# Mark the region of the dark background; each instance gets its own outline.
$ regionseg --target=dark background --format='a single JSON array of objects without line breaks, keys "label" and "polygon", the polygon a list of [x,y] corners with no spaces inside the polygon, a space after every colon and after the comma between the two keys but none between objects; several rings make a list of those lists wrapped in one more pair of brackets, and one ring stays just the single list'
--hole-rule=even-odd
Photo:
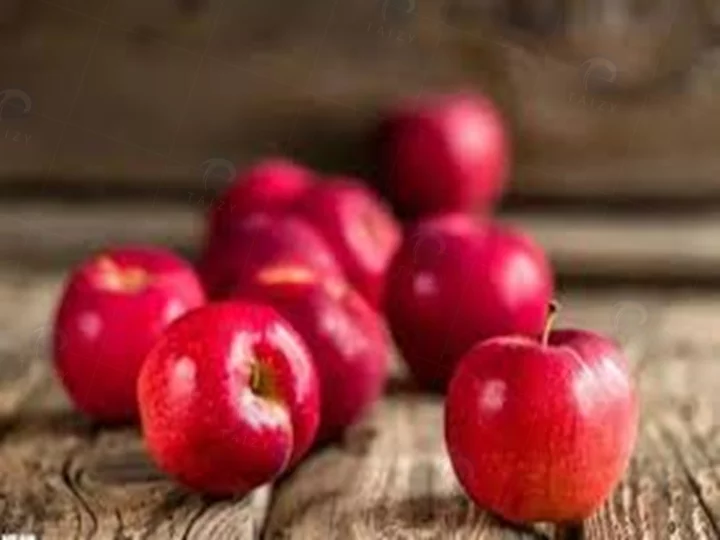
[{"label": "dark background", "polygon": [[283,3],[242,0],[0,0],[0,255],[10,260],[42,258],[64,264],[110,242],[143,240],[165,242],[190,251],[197,240],[199,217],[236,171],[262,156],[284,154],[327,172],[347,172],[378,181],[373,138],[384,108],[402,97],[471,88],[492,95],[511,126],[515,149],[509,193],[502,214],[527,226],[549,250],[561,275],[654,279],[714,279],[720,251],[720,159],[720,116],[717,42],[720,5],[717,1],[673,1],[309,0]]}]

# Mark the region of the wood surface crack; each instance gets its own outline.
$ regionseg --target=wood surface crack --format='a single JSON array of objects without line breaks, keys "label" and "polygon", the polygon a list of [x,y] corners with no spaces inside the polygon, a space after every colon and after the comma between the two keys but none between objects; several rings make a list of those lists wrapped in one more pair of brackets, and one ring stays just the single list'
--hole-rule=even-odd
[{"label": "wood surface crack", "polygon": [[184,505],[189,498],[189,494],[184,492],[176,491],[172,491],[165,496],[164,502],[159,505],[157,509],[151,513],[146,529],[145,533],[141,536],[141,540],[149,540],[170,513]]},{"label": "wood surface crack", "polygon": [[697,498],[700,506],[708,520],[716,537],[720,539],[720,527],[713,517],[712,511],[709,505],[703,495],[700,487],[694,476],[684,463],[681,462],[681,466],[688,479],[690,487]]},{"label": "wood surface crack", "polygon": [[581,522],[580,524],[559,525],[555,528],[555,532],[553,536],[553,540],[581,540],[585,537],[584,532],[584,526]]},{"label": "wood surface crack", "polygon": [[185,530],[182,535],[181,540],[187,540],[190,538],[190,534],[193,528],[202,516],[208,509],[211,505],[206,501],[204,501],[198,510],[190,519]]},{"label": "wood surface crack", "polygon": [[673,434],[669,432],[665,426],[656,424],[660,434],[660,438],[665,440],[675,458],[675,460],[682,471],[694,496],[696,497],[698,504],[713,532],[716,538],[720,538],[720,526],[715,519],[710,506],[705,499],[700,486],[693,472],[688,466],[683,456],[683,452],[677,443]]},{"label": "wood surface crack", "polygon": [[[97,517],[91,507],[80,493],[76,485],[77,480],[72,473],[72,464],[76,455],[78,455],[81,449],[74,450],[64,461],[61,470],[61,477],[63,482],[70,492],[73,497],[80,506],[88,515],[91,522],[91,526],[90,530],[85,538],[90,538],[94,537],[98,530],[99,525]],[[78,533],[77,540],[81,540],[84,538]],[[80,531],[82,522],[80,517]]]}]

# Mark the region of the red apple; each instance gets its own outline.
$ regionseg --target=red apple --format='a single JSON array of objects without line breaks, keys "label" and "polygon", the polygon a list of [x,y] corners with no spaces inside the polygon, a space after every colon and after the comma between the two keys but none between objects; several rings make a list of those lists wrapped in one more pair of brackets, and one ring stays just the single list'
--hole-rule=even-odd
[{"label": "red apple", "polygon": [[261,161],[251,168],[238,174],[229,188],[211,207],[209,219],[209,236],[217,235],[233,227],[234,223],[244,218],[251,213],[261,211],[267,212],[284,211],[313,183],[313,173],[306,168],[285,159],[274,158]]},{"label": "red apple", "polygon": [[400,227],[390,212],[370,189],[356,181],[346,178],[332,178],[308,191],[298,200],[295,210],[320,232],[333,250],[349,281],[374,308],[381,305],[387,266],[401,239]]},{"label": "red apple", "polygon": [[499,335],[513,334],[540,335],[544,327],[548,306],[553,294],[552,272],[544,253],[527,235],[497,224],[476,224],[466,215],[450,214],[422,221],[408,230],[404,241],[393,260],[388,275],[385,311],[394,337],[412,373],[424,387],[442,391],[451,377],[456,362],[476,341]]},{"label": "red apple", "polygon": [[82,412],[97,420],[111,422],[131,420],[137,416],[136,380],[144,358],[166,327],[179,316],[205,302],[203,290],[190,265],[172,253],[162,249],[146,247],[123,247],[102,252],[80,265],[69,278],[57,313],[54,330],[54,360],[57,371],[71,399]]},{"label": "red apple", "polygon": [[239,495],[274,479],[302,456],[312,444],[319,420],[319,395],[316,375],[310,354],[302,340],[289,324],[269,307],[239,302],[216,303],[192,311],[171,326],[149,354],[140,374],[138,391],[143,431],[148,450],[161,468],[190,488],[214,495]]},{"label": "red apple", "polygon": [[325,276],[342,279],[343,273],[330,248],[319,234],[306,222],[296,217],[263,213],[253,213],[234,223],[232,228],[224,234],[213,237],[205,249],[200,264],[200,273],[209,295],[215,298],[223,298],[238,284],[252,277],[257,269],[269,264],[284,263],[306,266]]},{"label": "red apple", "polygon": [[501,116],[492,102],[483,96],[467,94],[439,95],[401,104],[396,110],[391,112],[382,129],[382,157],[388,184],[387,189],[391,199],[400,213],[407,216],[417,216],[448,211],[465,211],[490,208],[501,194],[509,166],[509,142]]},{"label": "red apple", "polygon": [[551,333],[547,343],[523,336],[498,337],[479,344],[462,359],[450,384],[445,409],[445,437],[452,464],[461,483],[474,501],[513,522],[576,522],[587,518],[607,498],[627,467],[636,436],[638,408],[626,362],[617,347],[602,336],[582,330],[562,330]]},{"label": "red apple", "polygon": [[388,336],[380,317],[356,291],[342,281],[325,279],[305,267],[277,266],[264,268],[258,273],[254,282],[246,282],[244,287],[236,291],[239,296],[259,299],[271,305],[293,325],[308,346],[314,360],[320,383],[321,403],[321,423],[318,438],[325,439],[337,436],[345,428],[357,420],[381,395],[387,375],[390,351]]}]

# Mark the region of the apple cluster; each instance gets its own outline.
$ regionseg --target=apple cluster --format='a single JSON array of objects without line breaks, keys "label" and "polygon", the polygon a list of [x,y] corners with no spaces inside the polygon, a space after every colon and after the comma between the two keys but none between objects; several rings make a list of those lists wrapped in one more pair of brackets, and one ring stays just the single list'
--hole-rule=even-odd
[{"label": "apple cluster", "polygon": [[130,246],[108,249],[82,263],[70,276],[57,313],[54,337],[54,361],[61,380],[78,409],[94,420],[107,423],[140,421],[148,450],[161,469],[192,489],[218,496],[242,494],[276,478],[297,464],[314,445],[335,439],[369,410],[382,394],[395,344],[420,389],[445,393],[445,441],[459,483],[476,502],[512,521],[570,521],[586,517],[605,499],[626,468],[635,438],[637,407],[628,368],[620,350],[608,339],[584,330],[550,330],[554,292],[552,268],[543,250],[525,233],[496,221],[491,215],[509,173],[509,137],[496,106],[482,96],[461,93],[405,102],[389,113],[380,126],[382,185],[396,213],[365,183],[352,177],[326,177],[288,159],[267,159],[242,172],[210,209],[200,260],[195,267],[161,247]]}]

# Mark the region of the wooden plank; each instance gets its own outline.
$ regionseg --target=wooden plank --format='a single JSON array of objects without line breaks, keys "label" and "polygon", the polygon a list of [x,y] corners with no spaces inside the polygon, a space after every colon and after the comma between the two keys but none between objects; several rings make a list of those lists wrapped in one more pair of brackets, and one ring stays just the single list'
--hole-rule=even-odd
[{"label": "wooden plank", "polygon": [[[278,10],[243,2],[104,2],[35,0],[1,12],[8,39],[0,44],[1,91],[9,91],[0,138],[0,182],[32,184],[43,191],[49,174],[56,181],[156,185],[200,185],[208,179],[207,160],[247,161],[261,154],[282,152],[304,158],[328,170],[342,166],[370,173],[376,168],[365,145],[380,109],[400,95],[471,86],[482,89],[496,97],[511,123],[517,144],[514,190],[522,193],[579,196],[621,197],[636,194],[671,197],[718,195],[717,123],[718,55],[702,2],[657,2],[638,15],[629,3],[564,2],[544,4],[436,0],[423,2],[346,0],[341,7],[330,0],[312,0]],[[591,73],[607,84],[593,89]]]},{"label": "wooden plank", "polygon": [[6,266],[0,270],[0,440],[4,431],[12,422],[14,413],[29,397],[32,391],[40,385],[45,377],[46,366],[43,365],[47,348],[47,332],[53,304],[58,290],[57,274],[34,279],[19,268],[10,268]]},{"label": "wooden plank", "polygon": [[698,403],[698,407],[686,407],[665,415],[658,420],[658,428],[654,431],[659,435],[656,444],[666,447],[675,454],[687,477],[693,494],[700,504],[699,518],[693,519],[693,526],[698,529],[697,521],[705,523],[703,532],[709,536],[720,538],[720,438],[717,431],[717,420],[720,416],[717,400],[712,414],[713,422],[709,423],[703,419],[699,410],[708,405]]},{"label": "wooden plank", "polygon": [[[464,506],[443,452],[440,404],[431,402],[419,395],[391,397],[381,405],[375,416],[343,445],[326,450],[304,465],[280,488],[270,516],[268,533],[270,537],[327,535],[331,538],[476,538],[539,533],[505,528],[491,518],[492,527],[486,528],[483,510]],[[644,421],[637,449],[628,474],[607,505],[584,525],[585,538],[714,538],[715,526],[703,508],[709,504],[695,494],[694,483],[667,441],[658,440],[655,425]],[[666,299],[657,292],[626,288],[607,291],[573,290],[566,294],[560,324],[591,328],[614,336],[623,342],[631,362],[640,370],[645,355],[653,353],[652,336],[665,330],[669,318],[664,314]],[[427,503],[431,517],[429,524],[402,516],[403,503],[417,512]],[[428,467],[431,488],[412,487],[414,466],[421,470]],[[363,452],[358,458],[351,450],[357,437],[363,441]],[[705,396],[718,378],[704,377],[705,385],[700,395]],[[658,398],[673,381],[666,372],[663,385],[651,384],[660,388]],[[653,389],[641,387],[649,396],[643,410],[652,402]],[[453,504],[446,506],[447,492],[458,499]],[[566,528],[555,531],[559,538],[570,533]],[[429,492],[429,502],[420,503],[424,494]],[[453,518],[458,512],[465,515],[459,520]]]},{"label": "wooden plank", "polygon": [[8,531],[32,532],[42,538],[62,540],[68,538],[160,538],[165,539],[258,538],[269,500],[269,487],[261,488],[241,499],[214,501],[186,491],[160,473],[149,460],[137,431],[131,428],[101,431],[77,416],[58,401],[22,415],[20,427],[7,436],[0,450],[0,482],[3,498],[0,502],[0,520]]},{"label": "wooden plank", "polygon": [[[7,366],[10,358],[37,357],[26,366],[41,366],[31,383],[16,385],[28,375],[22,368],[0,386],[0,532],[34,532],[44,538],[90,537],[209,538],[249,538],[260,533],[268,502],[267,488],[241,501],[213,501],[186,492],[159,474],[144,454],[138,433],[131,428],[100,430],[72,412],[58,384],[52,379],[44,350],[49,314],[61,285],[58,274],[29,274],[17,270],[0,272],[0,328],[6,333],[0,352],[0,368]],[[560,296],[564,304],[560,325],[586,326],[613,335],[625,344],[632,362],[637,366],[643,405],[643,420],[638,447],[627,476],[603,509],[585,524],[583,533],[587,539],[644,538],[718,538],[720,454],[720,404],[716,391],[720,373],[716,359],[720,347],[715,336],[720,295],[689,290],[671,293],[625,287],[607,290],[571,289]],[[442,444],[442,401],[408,391],[407,385],[393,384],[389,395],[368,420],[351,431],[342,442],[314,454],[278,487],[265,534],[266,538],[535,538],[566,534],[567,530],[509,528],[469,502],[456,483]]]},{"label": "wooden plank", "polygon": [[557,267],[569,275],[590,277],[610,275],[625,279],[662,277],[712,278],[717,276],[718,255],[720,251],[720,215],[714,212],[642,214],[638,212],[616,215],[611,218],[598,212],[564,214],[556,212],[531,211],[508,216],[510,220],[526,228],[548,249]]},{"label": "wooden plank", "polygon": [[[627,213],[609,218],[600,212],[592,211],[585,213],[509,209],[502,213],[501,219],[528,230],[547,250],[560,277],[577,279],[596,278],[616,281],[671,280],[691,279],[717,283],[720,279],[717,270],[720,262],[720,212],[707,210],[693,214],[670,211],[655,214]],[[151,198],[112,203],[74,204],[29,201],[0,204],[0,256],[6,260],[23,261],[63,268],[92,252],[107,246],[123,243],[153,243],[170,246],[189,254],[196,254],[204,231],[203,217],[214,195],[202,190],[187,191],[183,201],[155,201]]]},{"label": "wooden plank", "polygon": [[688,469],[672,444],[654,422],[645,422],[628,473],[611,498],[596,515],[586,522],[584,533],[587,540],[604,539],[653,539],[657,538],[680,539],[694,538],[699,539],[720,538],[716,516],[709,514],[707,502],[697,489],[694,474]]},{"label": "wooden plank", "polygon": [[655,326],[649,328],[651,344],[637,373],[642,406],[642,417],[638,442],[628,474],[610,500],[599,513],[586,523],[586,537],[590,539],[621,538],[720,538],[720,441],[716,427],[720,418],[720,401],[717,390],[720,372],[717,362],[718,342],[711,329],[716,326],[720,297],[716,294],[686,292],[671,294]]},{"label": "wooden plank", "polygon": [[461,491],[456,481],[444,449],[442,434],[442,405],[441,400],[421,395],[396,395],[385,399],[370,418],[347,435],[342,444],[324,450],[312,457],[278,488],[266,530],[266,538],[383,539],[477,538],[484,539],[543,538],[550,531],[530,529],[525,530],[508,528],[486,512],[474,506]]},{"label": "wooden plank", "polygon": [[109,246],[128,243],[154,243],[193,251],[201,238],[203,204],[166,204],[149,201],[130,201],[125,203],[87,205],[30,202],[2,205],[0,212],[0,232],[0,251],[0,255],[8,260],[22,261],[26,265],[32,263],[36,266],[52,266],[56,271],[80,260],[89,254]]},{"label": "wooden plank", "polygon": [[15,272],[0,272],[0,316],[7,352],[0,352],[0,533],[30,533],[44,539],[91,538],[165,538],[169,539],[256,538],[260,532],[269,501],[270,488],[264,487],[239,500],[213,501],[185,491],[156,470],[144,451],[139,433],[134,428],[100,429],[74,412],[53,374],[46,352],[49,313],[56,299],[60,284],[57,274],[23,277]]}]

